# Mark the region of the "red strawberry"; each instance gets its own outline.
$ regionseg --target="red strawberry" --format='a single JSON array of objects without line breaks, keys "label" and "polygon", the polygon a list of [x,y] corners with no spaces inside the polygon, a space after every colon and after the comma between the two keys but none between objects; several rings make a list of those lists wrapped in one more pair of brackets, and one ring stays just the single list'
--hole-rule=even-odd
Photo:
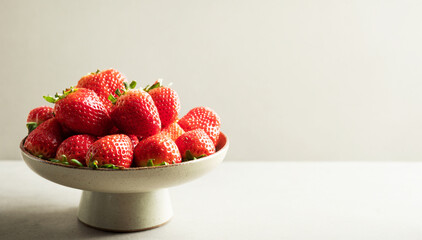
[{"label": "red strawberry", "polygon": [[191,110],[183,117],[177,123],[186,131],[194,130],[199,128],[204,130],[208,135],[215,145],[216,145],[220,132],[220,127],[221,125],[219,116],[214,111],[209,108],[205,107],[196,107]]},{"label": "red strawberry", "polygon": [[[117,128],[118,128],[126,134],[132,134],[141,137],[146,137],[154,135],[160,132],[161,128],[161,124],[158,111],[150,95],[142,90],[139,89],[135,90],[126,90],[115,100],[111,95],[110,98],[114,103],[111,112],[111,117]],[[137,84],[132,81],[131,88],[132,88]]]},{"label": "red strawberry", "polygon": [[187,132],[180,136],[175,142],[179,149],[182,156],[183,160],[191,160],[211,155],[215,152],[215,146],[212,141],[203,129],[196,129]]},{"label": "red strawberry", "polygon": [[63,141],[62,136],[62,132],[61,127],[59,123],[56,118],[51,118],[41,124],[34,130],[30,133],[26,139],[24,144],[24,148],[33,155],[38,157],[47,159],[50,158],[54,158],[56,154],[56,151],[62,141]]},{"label": "red strawberry", "polygon": [[90,167],[96,168],[100,167],[115,168],[128,168],[131,166],[133,155],[133,145],[130,138],[126,135],[122,134],[116,134],[114,135],[109,135],[101,138],[92,144],[89,148],[87,153],[85,157],[86,165]]},{"label": "red strawberry", "polygon": [[128,135],[129,139],[130,138],[133,145],[134,150],[137,145],[138,145],[139,141],[138,137],[135,135]]},{"label": "red strawberry", "polygon": [[164,128],[177,120],[178,114],[180,110],[180,101],[177,93],[172,89],[161,85],[161,80],[157,80],[151,87],[147,86],[144,90],[148,92],[154,101],[155,105],[158,110],[161,122],[161,127]]},{"label": "red strawberry", "polygon": [[112,104],[108,99],[109,95],[111,94],[116,97],[115,93],[116,89],[124,89],[124,85],[123,83],[126,79],[120,72],[114,69],[102,70],[104,71],[97,70],[97,72],[89,74],[84,76],[78,81],[77,88],[86,88],[91,90],[95,92],[99,97],[106,107],[109,109],[111,108]]},{"label": "red strawberry", "polygon": [[121,132],[117,127],[113,126],[110,130],[107,135],[111,135],[116,134],[122,133]]},{"label": "red strawberry", "polygon": [[82,166],[79,164],[86,165],[85,158],[87,152],[89,148],[97,139],[97,138],[91,135],[85,135],[75,135],[68,138],[62,142],[58,148],[56,155],[56,159],[62,162],[67,162],[71,165]]},{"label": "red strawberry", "polygon": [[54,110],[57,120],[72,131],[83,134],[89,134],[97,136],[102,136],[109,132],[113,125],[113,124],[108,111],[95,92],[84,88],[72,88],[65,92],[60,96],[56,93],[56,98],[50,97],[44,97],[46,100],[55,104]]},{"label": "red strawberry", "polygon": [[54,117],[53,110],[53,108],[51,107],[46,106],[43,106],[39,107],[32,109],[28,115],[27,120],[27,126],[29,133],[42,123],[49,119]]},{"label": "red strawberry", "polygon": [[159,134],[163,134],[167,136],[174,141],[185,132],[179,125],[177,122],[175,122],[165,127],[167,128],[162,129],[161,133]]},{"label": "red strawberry", "polygon": [[135,166],[140,167],[159,165],[164,165],[176,163],[181,163],[181,156],[179,151],[174,141],[167,137],[160,134],[156,135],[152,136],[145,139],[140,142],[135,149],[134,154],[134,162]]}]

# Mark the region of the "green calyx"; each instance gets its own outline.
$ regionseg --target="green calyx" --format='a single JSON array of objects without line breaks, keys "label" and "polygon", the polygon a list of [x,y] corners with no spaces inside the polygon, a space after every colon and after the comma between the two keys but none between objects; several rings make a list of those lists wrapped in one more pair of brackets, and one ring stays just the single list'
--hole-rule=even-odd
[{"label": "green calyx", "polygon": [[94,161],[90,161],[89,166],[90,168],[95,169],[101,168],[116,169],[123,169],[125,168],[121,166],[117,166],[113,164],[106,164],[99,166],[99,164],[98,160],[92,160]]},{"label": "green calyx", "polygon": [[159,164],[154,164],[154,160],[156,159],[149,159],[147,163],[147,166],[150,167],[159,166],[168,165],[170,164],[166,162],[162,162]]},{"label": "green calyx", "polygon": [[122,169],[125,167],[120,167],[113,164],[105,164],[100,167],[102,168],[117,169]]},{"label": "green calyx", "polygon": [[162,83],[162,79],[158,79],[158,80],[153,83],[155,84],[150,85],[152,86],[148,85],[143,89],[143,90],[147,92],[148,92],[153,89],[158,88],[163,86]]},{"label": "green calyx", "polygon": [[36,126],[37,128],[39,124],[35,122],[28,122],[26,125],[28,130],[28,134],[31,133],[35,128],[36,130]]},{"label": "green calyx", "polygon": [[197,156],[194,156],[190,150],[187,150],[185,154],[185,158],[182,161],[184,162],[194,160],[207,156],[206,154],[202,154],[202,155],[195,157]]},{"label": "green calyx", "polygon": [[49,161],[62,164],[66,165],[70,165],[70,163],[71,162],[76,164],[79,167],[83,167],[83,164],[76,159],[70,159],[70,161],[69,163],[68,157],[67,159],[66,155],[61,155],[62,160],[61,161],[57,159],[53,158],[50,158]]},{"label": "green calyx", "polygon": [[59,100],[64,98],[71,93],[72,93],[78,90],[77,89],[73,87],[68,88],[70,89],[64,90],[63,89],[62,94],[60,94],[56,93],[55,96],[49,96],[51,95],[45,96],[42,97],[47,101],[51,103],[55,103]]},{"label": "green calyx", "polygon": [[96,71],[97,72],[92,72],[89,74],[95,75],[93,74],[97,74],[101,72],[98,68]]},{"label": "green calyx", "polygon": [[90,168],[94,169],[98,169],[99,168],[98,165],[98,161],[96,160],[92,161],[90,161],[89,166]]},{"label": "green calyx", "polygon": [[[129,85],[127,82],[123,82],[125,89],[117,89],[116,88],[115,93],[119,98],[122,94],[123,95],[128,91],[135,88],[137,84],[137,82],[136,81],[132,81]],[[109,100],[114,104],[116,103],[117,99],[117,98],[112,95],[114,94],[110,94],[108,97],[108,101]]]}]

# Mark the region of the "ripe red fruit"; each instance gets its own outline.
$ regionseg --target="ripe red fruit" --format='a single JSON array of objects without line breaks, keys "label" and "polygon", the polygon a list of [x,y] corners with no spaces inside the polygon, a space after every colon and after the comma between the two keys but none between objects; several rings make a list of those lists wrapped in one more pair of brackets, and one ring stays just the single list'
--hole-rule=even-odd
[{"label": "ripe red fruit", "polygon": [[144,90],[148,92],[152,98],[159,113],[160,118],[161,122],[161,127],[164,128],[177,120],[179,112],[181,107],[179,98],[177,92],[170,88],[162,86],[160,80],[158,80],[150,87],[146,87]]},{"label": "ripe red fruit", "polygon": [[56,151],[62,141],[63,141],[62,136],[62,132],[61,127],[59,123],[56,118],[51,118],[41,124],[34,130],[30,133],[26,139],[24,144],[24,148],[33,155],[42,158],[46,159],[50,158],[54,158],[56,154]]},{"label": "ripe red fruit", "polygon": [[181,128],[177,122],[175,122],[169,125],[159,133],[165,135],[174,141],[183,134],[186,132]]},{"label": "ripe red fruit", "polygon": [[216,145],[220,132],[221,125],[219,116],[214,111],[209,108],[205,107],[197,107],[192,109],[183,117],[177,123],[187,132],[199,128],[204,130],[208,135],[215,145]]},{"label": "ripe red fruit", "polygon": [[157,109],[150,95],[142,90],[139,89],[135,90],[128,90],[118,97],[113,106],[111,112],[111,117],[117,128],[126,134],[131,134],[142,137],[146,137],[154,135],[160,132],[161,128],[161,123]]},{"label": "ripe red fruit", "polygon": [[176,163],[181,163],[181,156],[179,151],[174,141],[167,137],[160,134],[146,138],[139,143],[135,149],[134,154],[134,162],[135,166],[140,167],[159,165],[165,164],[164,165]]},{"label": "ripe red fruit", "polygon": [[78,81],[77,88],[86,88],[91,90],[95,92],[107,108],[110,109],[112,104],[108,99],[109,95],[111,94],[116,97],[117,96],[115,93],[116,89],[124,89],[124,85],[123,82],[127,80],[120,72],[114,69],[108,69],[103,71],[97,70],[97,72],[88,74],[84,76]]},{"label": "ripe red fruit", "polygon": [[[62,162],[67,162],[71,165],[80,166],[79,163],[86,166],[85,157],[89,148],[97,139],[97,138],[91,135],[83,134],[85,135],[75,135],[68,138],[62,142],[58,148],[56,155],[56,159]],[[77,162],[72,160],[77,160]]]},{"label": "ripe red fruit", "polygon": [[138,137],[135,135],[128,135],[129,139],[130,138],[133,145],[134,150],[137,145],[138,145],[139,141]]},{"label": "ripe red fruit", "polygon": [[48,106],[42,106],[32,109],[29,113],[27,119],[27,127],[29,132],[30,132],[40,125],[42,123],[49,119],[54,117],[53,110],[53,108]]},{"label": "ripe red fruit", "polygon": [[211,155],[215,152],[215,146],[212,141],[203,129],[196,129],[187,132],[180,136],[175,142],[179,149],[183,160],[191,160]]},{"label": "ripe red fruit", "polygon": [[126,135],[122,134],[116,134],[114,135],[109,135],[101,138],[92,144],[89,148],[87,153],[85,157],[86,165],[90,167],[96,168],[100,167],[115,168],[128,168],[131,166],[133,155],[133,145],[130,138]]},{"label": "ripe red fruit", "polygon": [[66,127],[75,132],[82,134],[89,134],[97,136],[102,136],[109,132],[113,125],[113,124],[108,111],[95,92],[84,88],[78,88],[74,89],[72,88],[65,92],[60,96],[56,94],[56,98],[50,97],[44,97],[47,101],[55,103],[54,112],[58,121]]}]

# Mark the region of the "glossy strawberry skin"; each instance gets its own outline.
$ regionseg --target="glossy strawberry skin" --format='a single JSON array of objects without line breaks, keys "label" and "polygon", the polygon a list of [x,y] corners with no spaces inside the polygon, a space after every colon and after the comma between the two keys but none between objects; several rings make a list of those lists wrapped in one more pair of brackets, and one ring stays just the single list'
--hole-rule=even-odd
[{"label": "glossy strawberry skin", "polygon": [[86,88],[91,90],[95,92],[99,97],[108,110],[112,107],[112,103],[107,99],[111,93],[114,97],[118,96],[115,93],[116,89],[124,89],[124,85],[123,82],[127,80],[120,72],[114,69],[109,69],[96,73],[92,73],[84,76],[78,81],[77,88]]},{"label": "glossy strawberry skin", "polygon": [[179,112],[181,107],[179,98],[177,94],[173,89],[166,87],[160,87],[152,89],[148,92],[154,101],[155,104],[159,113],[160,118],[161,122],[161,127],[164,128],[177,120]]},{"label": "glossy strawberry skin", "polygon": [[97,139],[96,137],[91,135],[84,134],[82,135],[75,135],[68,138],[62,142],[58,148],[56,155],[56,159],[63,161],[63,155],[65,155],[70,165],[79,166],[70,160],[75,159],[81,163],[86,166],[85,157],[89,148]]},{"label": "glossy strawberry skin", "polygon": [[95,92],[88,89],[80,88],[69,94],[64,98],[57,101],[54,108],[55,115],[58,121],[71,130],[77,133],[84,134],[88,134],[98,136],[102,136],[109,132],[113,125],[113,124],[108,111]]},{"label": "glossy strawberry skin", "polygon": [[134,154],[134,165],[137,167],[143,167],[147,166],[150,159],[153,159],[154,166],[166,161],[168,164],[179,163],[181,162],[181,156],[179,151],[174,141],[167,137],[159,134],[151,136],[143,140],[139,143],[135,149]]},{"label": "glossy strawberry skin", "polygon": [[192,109],[184,116],[177,123],[187,132],[196,129],[203,129],[208,135],[215,145],[216,145],[220,132],[221,123],[220,118],[212,109],[205,107],[197,107]]},{"label": "glossy strawberry skin", "polygon": [[135,148],[139,143],[139,140],[137,136],[135,135],[128,135],[129,139],[130,138],[133,145],[134,150]]},{"label": "glossy strawberry skin", "polygon": [[32,109],[28,115],[27,120],[27,122],[34,122],[38,124],[38,125],[47,120],[54,117],[54,112],[53,114],[54,109],[52,107],[46,106],[43,106],[39,107]]},{"label": "glossy strawberry skin", "polygon": [[182,159],[186,160],[186,152],[189,150],[194,157],[200,157],[204,155],[208,156],[215,153],[215,146],[212,141],[203,129],[197,129],[186,132],[178,138],[175,142],[179,149],[182,156]]},{"label": "glossy strawberry skin", "polygon": [[129,90],[124,94],[117,98],[117,100],[111,111],[111,117],[116,127],[126,134],[132,134],[141,137],[146,137],[154,135],[160,132],[161,128],[161,123],[158,111],[151,96],[146,92],[142,90]]},{"label": "glossy strawberry skin", "polygon": [[51,118],[41,124],[34,130],[30,133],[26,139],[24,144],[24,148],[33,155],[38,157],[42,156],[42,158],[46,159],[55,157],[57,149],[63,140],[61,127],[59,123],[56,118]]},{"label": "glossy strawberry skin", "polygon": [[186,132],[180,127],[180,125],[176,122],[173,123],[169,125],[160,132],[160,134],[164,134],[165,135],[174,141],[183,134]]},{"label": "glossy strawberry skin", "polygon": [[133,157],[133,145],[130,138],[126,135],[122,134],[116,134],[114,135],[109,135],[101,138],[92,144],[89,148],[87,153],[85,157],[86,165],[89,166],[94,160],[98,161],[98,168],[106,164],[114,164],[112,165],[128,168],[131,166]]}]

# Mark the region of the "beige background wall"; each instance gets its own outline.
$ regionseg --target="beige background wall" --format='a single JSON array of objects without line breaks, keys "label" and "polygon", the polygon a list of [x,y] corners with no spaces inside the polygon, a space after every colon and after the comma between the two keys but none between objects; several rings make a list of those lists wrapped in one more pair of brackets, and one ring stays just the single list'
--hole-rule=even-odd
[{"label": "beige background wall", "polygon": [[160,77],[171,83],[181,97],[183,114],[195,106],[208,106],[216,110],[223,118],[223,129],[231,139],[231,149],[227,160],[419,160],[422,156],[422,3],[418,1],[292,1],[156,1],[22,1],[0,0],[0,98],[1,106],[0,159],[19,159],[18,143],[25,135],[25,120],[29,110],[45,103],[41,96],[52,94],[76,83],[81,76],[94,70],[112,67],[119,69],[130,79],[135,79],[145,85]]}]

